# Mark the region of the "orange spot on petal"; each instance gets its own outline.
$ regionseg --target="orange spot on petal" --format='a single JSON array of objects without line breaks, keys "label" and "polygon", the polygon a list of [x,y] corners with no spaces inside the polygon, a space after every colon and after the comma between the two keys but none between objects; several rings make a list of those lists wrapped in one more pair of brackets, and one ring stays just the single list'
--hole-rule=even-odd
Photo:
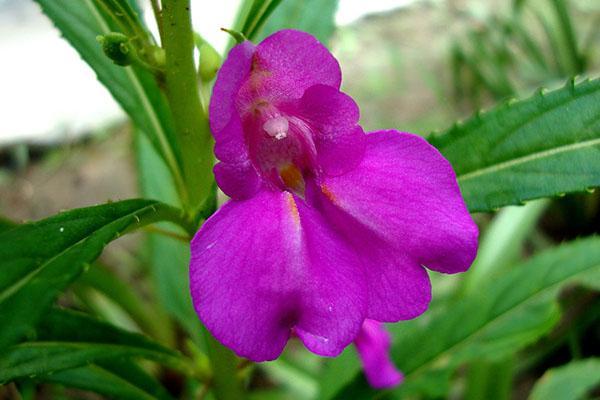
[{"label": "orange spot on petal", "polygon": [[337,204],[337,199],[335,195],[325,184],[321,184],[320,187],[322,192],[333,204]]},{"label": "orange spot on petal", "polygon": [[288,205],[294,222],[298,227],[300,224],[300,218],[298,209],[293,195],[289,193],[287,193],[288,199]]}]

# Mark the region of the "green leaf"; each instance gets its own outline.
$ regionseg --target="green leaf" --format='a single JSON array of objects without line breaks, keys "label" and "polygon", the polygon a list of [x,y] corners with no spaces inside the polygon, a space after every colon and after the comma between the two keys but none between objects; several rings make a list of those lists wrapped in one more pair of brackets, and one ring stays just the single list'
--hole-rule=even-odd
[{"label": "green leaf", "polygon": [[0,233],[4,231],[6,231],[13,228],[17,226],[17,224],[10,220],[4,217],[0,216]]},{"label": "green leaf", "polygon": [[600,384],[600,358],[591,358],[583,360],[574,361],[564,366],[552,369],[546,372],[535,385],[529,398],[531,400],[576,400],[583,399],[586,394]]},{"label": "green leaf", "polygon": [[[73,210],[36,222],[22,225],[0,234],[0,317],[3,327],[0,331],[0,351],[30,333],[39,319],[61,291],[82,273],[88,264],[98,257],[103,248],[111,241],[131,230],[147,224],[162,220],[168,220],[185,225],[185,221],[181,218],[181,211],[156,201],[144,200],[129,200],[120,202]],[[193,226],[187,226],[188,231],[193,231]]]},{"label": "green leaf", "polygon": [[37,329],[36,341],[19,344],[8,348],[0,356],[0,383],[27,377],[46,375],[59,371],[87,365],[92,363],[114,359],[120,360],[132,357],[144,357],[180,369],[187,370],[187,366],[177,353],[158,344],[139,334],[131,333],[81,313],[57,309],[53,309],[44,316]]},{"label": "green leaf", "polygon": [[77,283],[94,289],[109,298],[131,317],[134,322],[145,332],[161,341],[168,343],[171,341],[171,332],[169,332],[169,325],[165,323],[155,305],[147,299],[142,298],[141,294],[132,289],[129,283],[123,281],[107,267],[97,262],[79,278]]},{"label": "green leaf", "polygon": [[179,191],[185,191],[183,179],[180,150],[176,141],[170,113],[167,103],[151,73],[138,66],[123,67],[115,65],[103,52],[95,37],[100,35],[119,30],[119,25],[108,16],[95,0],[63,0],[58,2],[53,0],[36,0],[44,12],[52,21],[62,34],[95,72],[98,78],[130,117],[136,126],[147,135],[153,145],[167,164]]},{"label": "green leaf", "polygon": [[[158,299],[168,313],[176,318],[179,322],[198,343],[200,339],[200,324],[192,305],[189,289],[188,267],[189,263],[189,246],[174,239],[154,233],[149,233],[147,245],[148,261],[157,292]],[[176,192],[172,184],[165,180],[168,176],[168,170],[162,159],[158,155],[144,135],[136,133],[136,152],[141,191],[145,197],[156,199],[172,205],[179,205]],[[168,230],[170,225],[158,225]]]},{"label": "green leaf", "polygon": [[256,36],[267,19],[277,7],[281,4],[282,0],[247,0],[240,8],[240,14],[237,22],[245,21],[241,25],[241,32],[247,39],[252,40],[256,39]]},{"label": "green leaf", "polygon": [[[559,319],[560,311],[555,299],[561,289],[570,284],[581,284],[600,287],[600,236],[572,242],[544,252],[480,287],[478,291],[458,301],[440,303],[420,318],[392,326],[394,339],[392,358],[405,375],[405,382],[395,391],[399,396],[414,393],[422,393],[425,388],[430,391],[442,387],[455,368],[465,362],[475,360],[498,360],[523,348],[550,331]],[[349,398],[350,394],[359,391],[374,394],[375,392],[365,387],[362,377],[357,377],[336,394],[336,398]],[[445,393],[438,391],[430,394],[440,396]]]},{"label": "green leaf", "polygon": [[261,40],[276,31],[282,29],[298,29],[314,35],[321,43],[328,44],[335,28],[335,23],[334,19],[338,4],[338,0],[283,0],[266,20],[256,37]]},{"label": "green leaf", "polygon": [[450,162],[455,170],[462,193],[471,212],[489,211],[503,206],[517,204],[533,199],[589,189],[600,185],[600,79],[575,84],[572,80],[563,88],[548,93],[540,92],[528,99],[516,102],[508,102],[487,112],[478,114],[464,123],[456,125],[442,135],[430,137],[430,141]]},{"label": "green leaf", "polygon": [[[148,392],[125,379],[121,376],[96,365],[91,365],[80,367],[56,372],[41,379],[40,380],[45,382],[59,384],[69,387],[92,391],[113,398],[127,400],[140,400],[169,399],[169,397],[155,395],[153,392]],[[140,368],[132,364],[130,365],[134,368]]]},{"label": "green leaf", "polygon": [[463,274],[461,281],[461,292],[477,291],[481,283],[494,278],[498,273],[514,266],[522,253],[525,242],[537,225],[539,219],[550,203],[547,199],[531,201],[524,206],[512,206],[504,208],[496,214],[494,218],[479,241],[479,247],[477,253],[477,257],[468,271]]}]

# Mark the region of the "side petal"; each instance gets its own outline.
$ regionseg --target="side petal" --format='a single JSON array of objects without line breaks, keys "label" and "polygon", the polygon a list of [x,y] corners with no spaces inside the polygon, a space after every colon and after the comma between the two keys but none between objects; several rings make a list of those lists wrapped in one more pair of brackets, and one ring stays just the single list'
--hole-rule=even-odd
[{"label": "side petal", "polygon": [[223,64],[219,69],[212,93],[211,100],[209,106],[209,121],[211,129],[217,140],[219,139],[219,134],[226,126],[235,112],[235,97],[240,88],[250,73],[251,69],[253,56],[257,47],[250,42],[246,41],[237,45],[232,48]]},{"label": "side petal", "polygon": [[454,172],[446,159],[423,139],[415,135],[393,131],[379,131],[367,135],[365,155],[361,163],[356,169],[338,177],[325,177],[320,187],[335,205],[366,227],[408,259],[439,272],[450,273],[462,272],[469,268],[476,255],[478,230],[470,215],[461,196]]},{"label": "side petal", "polygon": [[401,383],[403,379],[403,375],[394,365],[391,361],[389,355],[389,351],[391,342],[389,334],[385,329],[382,323],[367,319],[363,324],[360,332],[354,342],[363,366],[364,373],[370,385],[375,388],[380,389],[393,387]]},{"label": "side petal", "polygon": [[273,360],[280,355],[292,331],[296,332],[310,350],[323,355],[336,355],[355,338],[364,317],[366,296],[360,268],[352,251],[300,200],[288,193],[263,190],[248,200],[228,202],[204,224],[193,240],[191,246],[190,280],[193,303],[201,320],[216,338],[240,355],[255,361]]},{"label": "side petal", "polygon": [[269,97],[276,99],[286,98],[291,99],[297,99],[301,97],[305,90],[316,84],[327,85],[339,89],[341,82],[341,71],[337,61],[325,46],[320,43],[314,36],[304,32],[289,29],[279,31],[264,39],[257,47],[253,67],[255,72],[267,74],[263,82],[265,93],[270,93]]},{"label": "side petal", "polygon": [[256,171],[250,161],[247,160],[242,162],[236,163],[220,162],[216,164],[213,170],[217,184],[225,194],[234,199],[240,200],[250,198],[257,192],[261,185],[261,181]]},{"label": "side petal", "polygon": [[298,111],[301,118],[309,123],[314,135],[318,163],[325,173],[331,175],[340,175],[356,167],[362,159],[364,153],[366,138],[362,129],[358,124],[360,116],[359,108],[351,97],[330,86],[320,85],[314,85],[306,90],[299,102]]}]

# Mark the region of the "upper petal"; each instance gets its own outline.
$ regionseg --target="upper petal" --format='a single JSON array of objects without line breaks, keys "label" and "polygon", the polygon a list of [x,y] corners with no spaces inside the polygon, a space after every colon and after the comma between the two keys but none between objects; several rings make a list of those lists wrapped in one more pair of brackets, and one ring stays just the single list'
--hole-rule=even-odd
[{"label": "upper petal", "polygon": [[353,253],[321,219],[317,213],[289,193],[264,190],[247,200],[228,202],[204,224],[193,240],[191,246],[190,282],[194,306],[201,320],[216,338],[242,356],[257,361],[273,359],[280,355],[293,329],[310,350],[322,355],[336,355],[355,338],[364,317],[366,302],[366,293],[359,262]]},{"label": "upper petal", "polygon": [[211,100],[209,106],[209,119],[211,130],[218,141],[220,133],[230,121],[231,117],[237,112],[235,108],[235,98],[240,88],[250,74],[253,56],[256,49],[255,45],[248,41],[246,41],[232,48],[223,64],[219,69],[212,93]]},{"label": "upper petal", "polygon": [[297,113],[310,124],[313,133],[317,154],[317,160],[319,165],[325,173],[332,175],[340,175],[356,167],[362,159],[366,141],[364,132],[358,124],[360,116],[359,108],[352,98],[333,87],[319,84],[307,89],[299,102]]},{"label": "upper petal", "polygon": [[462,272],[468,269],[476,255],[478,230],[469,213],[461,196],[454,172],[446,159],[423,139],[415,135],[393,131],[379,131],[367,135],[367,142],[364,159],[357,168],[341,176],[324,178],[321,188],[333,203],[408,258],[433,270],[448,273]]},{"label": "upper petal", "polygon": [[326,85],[339,89],[341,82],[341,70],[337,61],[325,46],[320,43],[315,37],[305,32],[290,29],[278,31],[265,39],[257,46],[253,67],[255,71],[266,74],[263,82],[265,94],[272,99],[285,100],[300,98],[306,89],[316,84]]}]

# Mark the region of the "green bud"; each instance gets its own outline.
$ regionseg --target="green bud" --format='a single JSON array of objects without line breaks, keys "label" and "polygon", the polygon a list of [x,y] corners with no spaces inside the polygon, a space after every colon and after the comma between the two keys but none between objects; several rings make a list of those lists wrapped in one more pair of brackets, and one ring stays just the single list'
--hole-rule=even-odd
[{"label": "green bud", "polygon": [[152,48],[152,52],[154,63],[158,68],[164,68],[166,64],[166,55],[164,49],[160,47],[154,46]]},{"label": "green bud", "polygon": [[217,72],[220,67],[222,61],[220,55],[212,46],[205,42],[200,45],[199,49],[200,57],[199,70],[199,74],[201,81],[206,83],[212,81],[215,77]]},{"label": "green bud", "polygon": [[238,44],[248,40],[244,34],[244,33],[237,31],[231,29],[221,28],[221,30],[229,34],[235,39]]},{"label": "green bud", "polygon": [[96,36],[97,41],[101,44],[103,52],[116,64],[122,66],[127,66],[132,64],[134,57],[132,48],[128,37],[122,33],[112,32],[105,35]]}]

